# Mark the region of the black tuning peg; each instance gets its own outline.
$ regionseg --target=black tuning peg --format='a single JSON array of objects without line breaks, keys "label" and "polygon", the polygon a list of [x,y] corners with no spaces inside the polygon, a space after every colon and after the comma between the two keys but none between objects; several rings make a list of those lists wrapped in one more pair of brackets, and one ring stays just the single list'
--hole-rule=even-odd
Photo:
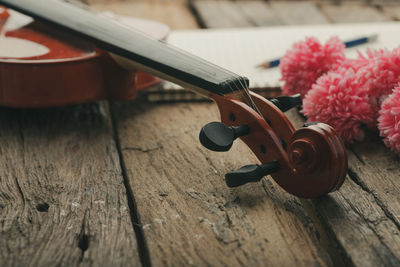
[{"label": "black tuning peg", "polygon": [[241,136],[247,135],[250,130],[247,125],[235,126],[231,126],[229,127],[222,123],[218,122],[211,122],[206,125],[201,129],[199,137],[201,144],[205,147],[213,151],[228,151],[231,147],[235,139]]},{"label": "black tuning peg", "polygon": [[291,96],[280,96],[276,98],[270,100],[273,104],[279,108],[282,112],[284,112],[294,107],[302,105],[302,101],[299,93]]},{"label": "black tuning peg", "polygon": [[245,184],[251,182],[257,182],[261,180],[265,176],[276,172],[280,170],[280,165],[277,161],[269,163],[260,165],[247,165],[233,172],[228,173],[225,175],[227,187],[237,187]]}]

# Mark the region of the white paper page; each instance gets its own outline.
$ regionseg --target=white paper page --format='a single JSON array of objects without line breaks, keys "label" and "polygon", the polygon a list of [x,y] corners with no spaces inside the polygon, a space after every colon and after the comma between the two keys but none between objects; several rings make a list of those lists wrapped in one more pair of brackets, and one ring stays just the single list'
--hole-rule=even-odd
[{"label": "white paper page", "polygon": [[[356,50],[364,51],[368,48],[394,48],[400,45],[400,22],[388,22],[382,23],[341,24],[306,26],[284,26],[253,28],[225,29],[192,30],[178,31],[173,31],[168,38],[168,42],[176,46],[218,65],[250,79],[250,88],[260,88],[277,87],[281,86],[279,68],[264,69],[256,68],[257,65],[266,61],[281,57],[291,47],[293,43],[302,40],[309,36],[317,37],[323,43],[332,36],[337,36],[342,40],[346,41],[377,33],[378,37],[377,41],[369,44],[346,49],[346,55],[349,57],[356,57]],[[180,87],[171,83],[165,83],[163,87],[167,90],[180,89]]]}]

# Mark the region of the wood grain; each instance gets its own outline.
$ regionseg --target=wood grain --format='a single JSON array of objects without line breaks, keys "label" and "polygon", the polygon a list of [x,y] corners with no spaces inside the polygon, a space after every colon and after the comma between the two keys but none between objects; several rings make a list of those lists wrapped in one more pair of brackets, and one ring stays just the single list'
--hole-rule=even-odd
[{"label": "wood grain", "polygon": [[350,175],[353,181],[359,185],[363,190],[372,195],[377,203],[383,210],[389,219],[391,219],[400,229],[400,183],[399,185],[400,170],[398,167],[400,163],[399,158],[385,146],[379,137],[377,132],[367,134],[366,140],[362,143],[354,145],[351,149],[351,153],[349,153],[349,161],[351,165],[351,169]]},{"label": "wood grain", "polygon": [[350,2],[346,3],[342,3],[341,5],[323,4],[321,5],[321,9],[332,22],[337,23],[367,22],[378,21],[386,21],[389,19],[385,15],[376,8],[372,6],[366,5],[365,3],[357,2]]},{"label": "wood grain", "polygon": [[192,7],[199,16],[200,20],[205,27],[212,28],[248,27],[253,26],[269,26],[282,24],[278,16],[273,11],[267,2],[257,1],[220,1],[198,0],[196,1],[192,1]]},{"label": "wood grain", "polygon": [[253,26],[252,22],[247,18],[240,8],[235,2],[223,0],[219,1],[202,0],[198,1],[192,1],[191,4],[196,11],[203,26],[207,28],[225,28],[244,27],[248,27]]},{"label": "wood grain", "polygon": [[324,24],[328,23],[328,20],[323,13],[319,10],[314,2],[302,1],[271,1],[270,4],[272,8],[283,24],[290,25],[320,24]]},{"label": "wood grain", "polygon": [[1,266],[46,266],[53,265],[66,266],[77,265],[140,266],[139,257],[118,155],[103,105],[93,104],[64,108],[33,110],[19,110],[2,108],[0,114],[0,249]]},{"label": "wood grain", "polygon": [[315,211],[320,218],[330,238],[338,243],[338,247],[345,259],[348,265],[359,266],[398,266],[400,263],[400,232],[398,226],[386,215],[384,210],[377,203],[373,195],[365,191],[351,179],[347,179],[340,192],[312,201],[312,205]]},{"label": "wood grain", "polygon": [[112,110],[116,123],[120,147],[127,175],[135,197],[152,264],[156,266],[165,265],[196,265],[263,266],[292,266],[329,265],[330,261],[317,245],[316,232],[298,201],[284,192],[271,181],[265,181],[265,190],[260,183],[253,184],[234,190],[227,188],[223,179],[225,173],[247,164],[256,163],[256,159],[243,143],[237,142],[229,153],[217,153],[208,151],[199,144],[198,137],[199,129],[208,122],[218,120],[218,112],[213,104],[143,104],[137,102],[113,105]]},{"label": "wood grain", "polygon": [[172,29],[193,29],[198,28],[198,26],[195,18],[187,7],[185,1],[161,0],[154,1],[142,1],[120,2],[114,1],[103,3],[94,2],[90,6],[98,10],[103,10],[115,12],[117,14],[131,16],[158,21],[167,24]]},{"label": "wood grain", "polygon": [[262,26],[268,26],[281,25],[282,23],[280,19],[274,12],[268,3],[261,1],[238,1],[234,3],[240,8],[242,13],[253,26],[261,27]]},{"label": "wood grain", "polygon": [[386,4],[381,7],[382,9],[383,14],[391,20],[396,20],[396,21],[400,20],[400,6],[397,2],[396,4],[390,3],[392,4]]}]

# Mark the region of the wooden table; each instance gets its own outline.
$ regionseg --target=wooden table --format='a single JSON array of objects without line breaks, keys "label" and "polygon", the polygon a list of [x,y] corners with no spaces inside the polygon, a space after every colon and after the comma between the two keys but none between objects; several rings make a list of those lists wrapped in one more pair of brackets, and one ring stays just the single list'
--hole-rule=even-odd
[{"label": "wooden table", "polygon": [[[198,143],[198,131],[204,124],[218,119],[218,111],[212,103],[150,104],[139,99],[128,103],[96,103],[71,107],[34,110],[0,109],[0,266],[138,266],[143,265],[166,266],[221,266],[400,266],[400,177],[399,159],[385,147],[376,133],[369,133],[367,141],[348,148],[349,170],[347,179],[340,191],[314,200],[302,200],[289,195],[268,179],[236,189],[228,189],[222,180],[225,173],[247,164],[255,163],[256,159],[243,144],[237,142],[231,152],[221,154],[208,151]],[[211,1],[97,1],[93,0],[88,2],[97,8],[164,21],[174,29],[206,27],[241,27],[286,24],[305,24],[398,19],[400,6],[385,1],[347,2],[337,5],[328,1],[315,2]],[[302,122],[294,112],[287,114],[298,127]]]}]

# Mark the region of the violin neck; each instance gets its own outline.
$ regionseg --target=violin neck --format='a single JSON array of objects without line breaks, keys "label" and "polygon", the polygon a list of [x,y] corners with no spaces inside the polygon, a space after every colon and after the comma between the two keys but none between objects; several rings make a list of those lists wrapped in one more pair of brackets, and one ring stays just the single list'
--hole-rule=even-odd
[{"label": "violin neck", "polygon": [[37,0],[0,0],[0,4],[9,7],[33,17],[50,23],[95,42],[98,47],[116,55],[119,60],[136,68],[156,75],[190,89],[215,94],[223,95],[248,88],[249,83],[248,79],[210,63],[200,58],[178,49],[161,41],[155,40],[131,29],[125,27],[106,18],[97,15],[68,3],[59,1]]}]

